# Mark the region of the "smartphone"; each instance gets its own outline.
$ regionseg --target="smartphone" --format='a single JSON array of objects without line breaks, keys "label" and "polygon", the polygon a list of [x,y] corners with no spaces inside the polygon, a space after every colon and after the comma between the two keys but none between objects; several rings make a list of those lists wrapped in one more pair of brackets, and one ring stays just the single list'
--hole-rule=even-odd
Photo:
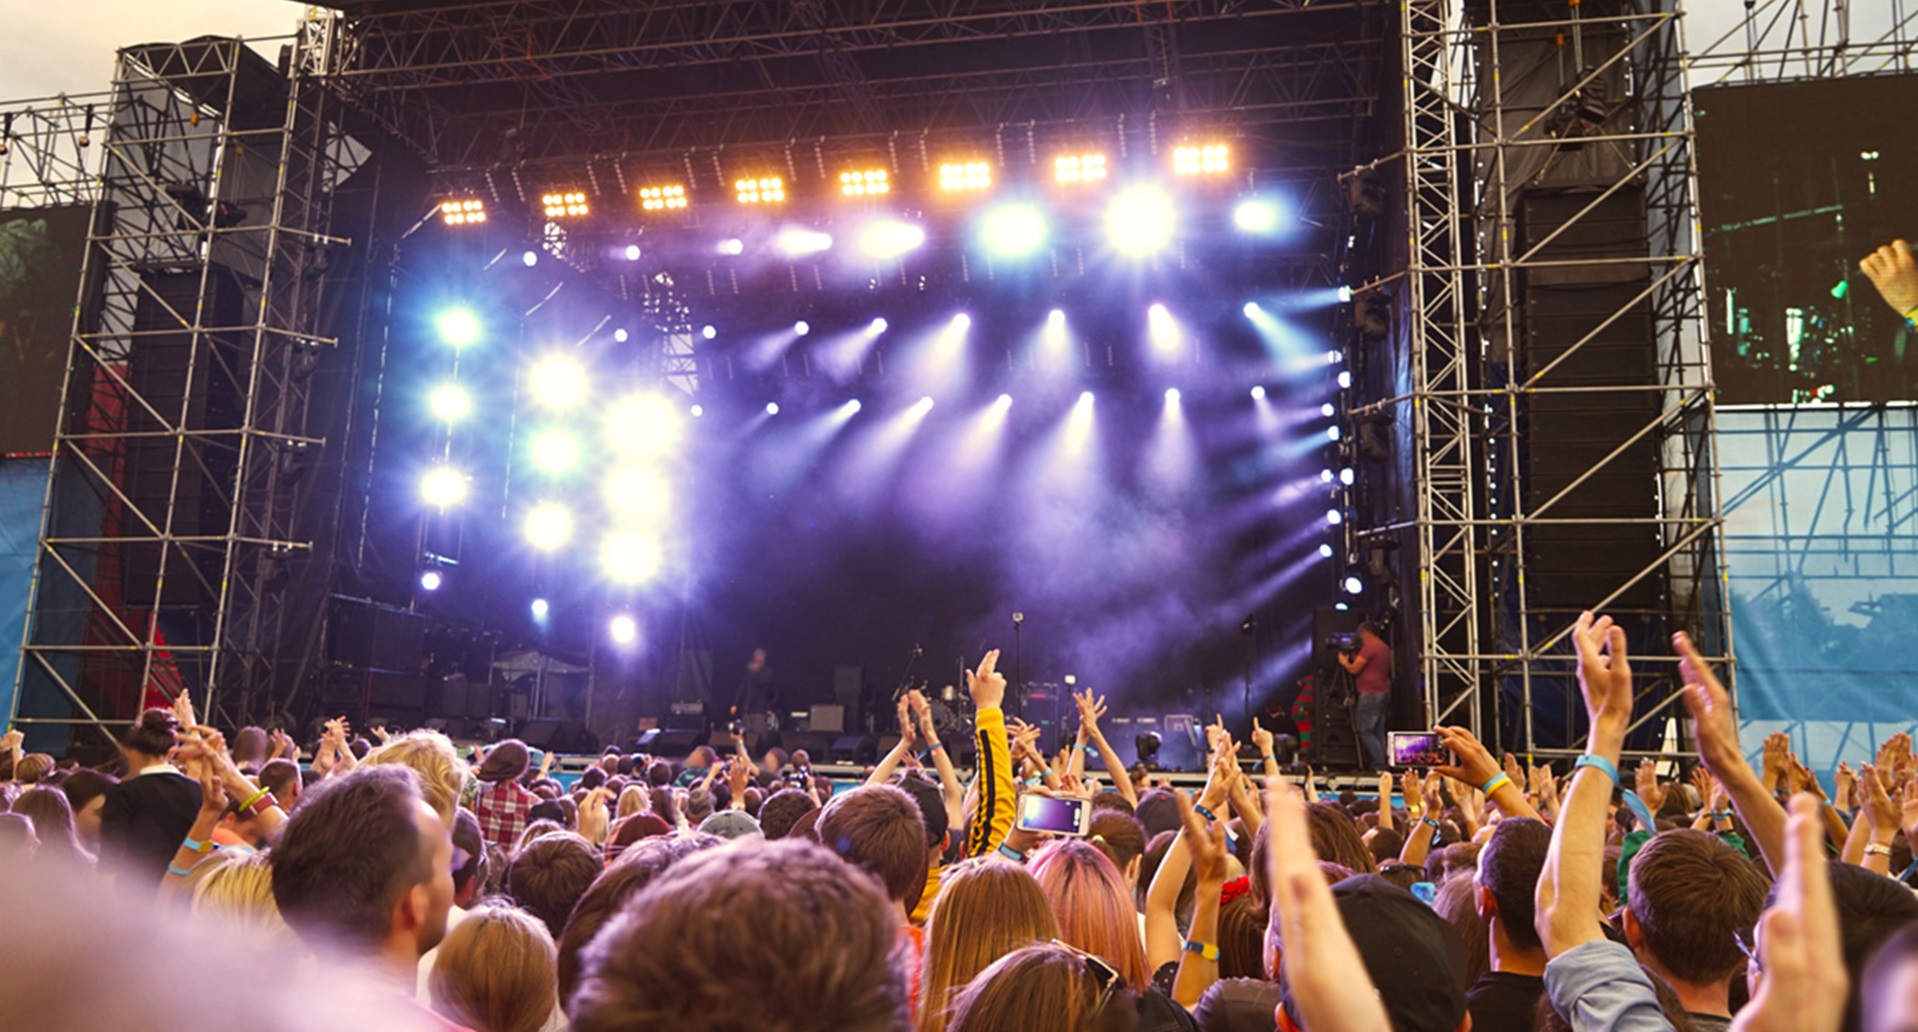
[{"label": "smartphone", "polygon": [[1456,763],[1452,753],[1444,746],[1442,738],[1435,732],[1388,732],[1387,741],[1390,764],[1394,767],[1428,767]]},{"label": "smartphone", "polygon": [[1029,792],[1020,801],[1017,824],[1020,829],[1083,837],[1087,833],[1090,815],[1089,801],[1072,798],[1054,798]]}]

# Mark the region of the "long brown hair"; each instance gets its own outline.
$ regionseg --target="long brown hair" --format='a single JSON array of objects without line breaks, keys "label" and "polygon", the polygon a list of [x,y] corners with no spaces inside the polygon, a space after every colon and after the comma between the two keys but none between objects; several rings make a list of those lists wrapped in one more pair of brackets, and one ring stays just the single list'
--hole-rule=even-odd
[{"label": "long brown hair", "polygon": [[1044,846],[1032,860],[1029,868],[1049,901],[1060,928],[1060,939],[1076,948],[1104,958],[1114,966],[1134,991],[1146,990],[1150,977],[1131,894],[1114,864],[1095,847],[1079,839],[1063,839]]},{"label": "long brown hair", "polygon": [[1018,1029],[1024,1032],[1105,1032],[1112,1029],[1130,1029],[1134,1021],[1130,995],[1125,986],[1118,986],[1104,1008],[1099,1008],[1100,988],[1082,956],[1056,945],[1044,944],[1020,949],[993,963],[955,998],[949,1032],[996,1032],[1003,1029]]},{"label": "long brown hair", "polygon": [[433,1005],[440,1014],[483,1032],[537,1032],[550,1018],[557,1004],[555,945],[545,925],[538,918],[510,906],[488,906],[472,911],[446,935],[428,981]]},{"label": "long brown hair", "polygon": [[994,856],[965,860],[945,870],[938,895],[927,918],[926,939],[918,1028],[923,1032],[943,1032],[947,1022],[949,997],[999,958],[1017,949],[1059,937],[1058,925],[1042,889],[1026,869]]}]

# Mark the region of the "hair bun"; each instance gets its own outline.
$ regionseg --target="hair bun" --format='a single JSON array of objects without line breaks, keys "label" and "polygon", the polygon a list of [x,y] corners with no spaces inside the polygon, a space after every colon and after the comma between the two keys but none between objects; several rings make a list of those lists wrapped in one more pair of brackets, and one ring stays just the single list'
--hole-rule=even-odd
[{"label": "hair bun", "polygon": [[144,731],[150,731],[168,734],[177,734],[180,727],[177,717],[172,711],[160,708],[150,708],[142,712],[139,722],[139,728]]}]

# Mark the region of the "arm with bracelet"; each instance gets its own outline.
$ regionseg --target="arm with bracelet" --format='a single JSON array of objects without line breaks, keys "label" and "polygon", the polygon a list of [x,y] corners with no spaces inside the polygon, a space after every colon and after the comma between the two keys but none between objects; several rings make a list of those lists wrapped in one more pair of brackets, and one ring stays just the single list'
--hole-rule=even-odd
[{"label": "arm with bracelet", "polygon": [[[1526,798],[1523,789],[1501,768],[1500,764],[1469,730],[1461,727],[1440,727],[1436,729],[1457,762],[1435,768],[1442,774],[1478,788],[1489,802],[1505,818],[1522,817],[1538,818],[1539,814]],[[1470,808],[1470,804],[1461,799],[1461,813]],[[1468,817],[1475,826],[1477,814]]]},{"label": "arm with bracelet", "polygon": [[172,896],[185,882],[195,869],[219,848],[212,841],[213,833],[227,812],[228,798],[223,780],[202,756],[196,754],[186,767],[200,786],[202,794],[201,805],[187,834],[169,863],[166,875],[161,884],[160,893],[162,899]]},{"label": "arm with bracelet", "polygon": [[1104,697],[1095,697],[1088,688],[1079,701],[1081,716],[1081,727],[1087,739],[1100,754],[1101,761],[1113,783],[1113,787],[1131,804],[1136,807],[1138,800],[1138,794],[1118,753],[1105,737],[1098,721],[1106,712]]},{"label": "arm with bracelet", "polygon": [[[1404,843],[1399,858],[1400,862],[1414,866],[1423,867],[1440,826],[1434,815],[1428,810],[1424,788],[1417,771],[1407,771],[1402,778],[1402,790],[1406,804],[1408,829],[1403,838]],[[1433,796],[1431,809],[1436,810],[1437,798]]]},{"label": "arm with bracelet", "polygon": [[1193,1008],[1219,977],[1218,921],[1221,895],[1226,873],[1226,842],[1223,822],[1203,820],[1185,797],[1178,795],[1183,828],[1180,837],[1196,874],[1195,909],[1188,936],[1183,943],[1172,991],[1172,999],[1182,1007]]},{"label": "arm with bracelet", "polygon": [[921,691],[915,690],[908,695],[910,707],[918,723],[919,733],[925,744],[927,754],[939,776],[949,829],[963,828],[965,791],[958,778],[947,749],[939,738],[931,716],[929,702]]}]

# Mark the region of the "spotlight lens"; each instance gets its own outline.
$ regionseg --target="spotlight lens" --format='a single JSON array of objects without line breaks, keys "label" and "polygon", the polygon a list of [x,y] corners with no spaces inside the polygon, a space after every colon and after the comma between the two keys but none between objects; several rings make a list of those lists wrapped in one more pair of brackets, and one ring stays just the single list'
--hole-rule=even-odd
[{"label": "spotlight lens", "polygon": [[766,414],[770,416],[776,416],[780,410],[780,406],[775,402],[769,402],[765,407]]},{"label": "spotlight lens", "polygon": [[1319,553],[1322,558],[1331,558],[1334,553],[1332,546],[1326,543],[1322,543],[1319,547]]},{"label": "spotlight lens", "polygon": [[995,404],[1001,408],[1009,408],[1013,402],[1012,396],[1008,393],[1002,393],[996,400]]},{"label": "spotlight lens", "polygon": [[1181,392],[1177,387],[1169,388],[1165,391],[1165,400],[1169,403],[1175,403],[1179,401],[1181,397]]},{"label": "spotlight lens", "polygon": [[923,410],[928,410],[934,406],[935,402],[933,398],[929,396],[924,396],[918,401],[918,406]]},{"label": "spotlight lens", "polygon": [[629,331],[622,327],[615,330],[613,336],[615,341],[619,343],[624,343],[628,341],[630,337]]},{"label": "spotlight lens", "polygon": [[1334,473],[1329,469],[1323,469],[1321,472],[1321,479],[1323,483],[1331,483],[1334,479]]},{"label": "spotlight lens", "polygon": [[639,584],[650,580],[658,571],[661,560],[659,544],[651,539],[634,533],[616,533],[604,539],[600,552],[601,570],[608,579],[618,584]]},{"label": "spotlight lens", "polygon": [[1352,300],[1353,292],[1351,287],[1342,285],[1338,289],[1337,294],[1337,298],[1340,303],[1348,303]]},{"label": "spotlight lens", "polygon": [[608,475],[603,486],[603,494],[606,505],[611,514],[619,520],[643,523],[655,523],[663,517],[668,507],[668,489],[663,479],[654,472],[638,468],[618,469]]},{"label": "spotlight lens", "polygon": [[539,261],[539,257],[537,251],[530,250],[523,252],[522,259],[523,265],[529,268],[535,267]]},{"label": "spotlight lens", "polygon": [[870,332],[876,335],[883,333],[889,328],[889,323],[885,318],[881,317],[873,320],[869,327]]},{"label": "spotlight lens", "polygon": [[1344,468],[1339,471],[1338,476],[1339,481],[1344,485],[1350,486],[1355,482],[1355,472],[1350,468]]},{"label": "spotlight lens", "polygon": [[1261,385],[1255,385],[1251,390],[1251,397],[1256,400],[1263,400],[1267,395],[1266,389]]},{"label": "spotlight lens", "polygon": [[849,414],[856,413],[861,410],[862,404],[859,399],[852,399],[846,403],[846,408]]},{"label": "spotlight lens", "polygon": [[1164,191],[1152,186],[1137,186],[1124,191],[1114,198],[1106,213],[1105,222],[1108,238],[1113,247],[1122,254],[1133,256],[1148,256],[1165,248],[1173,239],[1175,215],[1171,200]]},{"label": "spotlight lens", "polygon": [[833,238],[827,233],[809,229],[793,228],[779,232],[775,242],[780,251],[790,257],[799,257],[822,252],[831,248]]},{"label": "spotlight lens", "polygon": [[887,221],[870,224],[859,236],[859,248],[872,259],[887,260],[897,258],[922,246],[927,238],[923,227],[911,223],[896,221]]},{"label": "spotlight lens", "polygon": [[1022,204],[1014,204],[996,208],[986,214],[981,227],[981,238],[986,249],[999,256],[1013,258],[1030,255],[1044,246],[1048,232],[1046,219],[1034,206]]},{"label": "spotlight lens", "polygon": [[622,400],[609,411],[605,419],[604,429],[608,442],[613,448],[640,454],[659,454],[676,442],[680,432],[680,417],[676,407],[662,397],[651,394],[638,394]]},{"label": "spotlight lens", "polygon": [[535,402],[546,407],[557,409],[570,407],[580,402],[587,394],[588,382],[585,370],[577,360],[567,355],[552,355],[538,360],[530,369],[528,375],[529,390]]},{"label": "spotlight lens", "polygon": [[1335,414],[1335,407],[1330,403],[1326,403],[1321,406],[1321,413],[1323,417],[1330,418]]},{"label": "spotlight lens", "polygon": [[1343,517],[1341,512],[1336,509],[1328,510],[1327,517],[1327,523],[1334,525],[1340,525],[1343,521]]},{"label": "spotlight lens", "polygon": [[465,475],[450,467],[440,466],[429,470],[422,478],[420,489],[421,497],[426,504],[439,508],[445,508],[457,505],[464,500],[468,492],[468,483]]},{"label": "spotlight lens", "polygon": [[549,552],[560,548],[572,537],[573,521],[571,514],[563,507],[555,503],[545,502],[535,506],[529,511],[524,524],[524,534],[529,544],[538,551]]},{"label": "spotlight lens", "polygon": [[609,624],[609,635],[616,644],[627,645],[632,644],[637,638],[637,624],[633,617],[623,614],[613,617]]},{"label": "spotlight lens", "polygon": [[637,261],[641,256],[641,248],[636,244],[631,244],[626,247],[624,252],[625,256],[628,261]]},{"label": "spotlight lens", "polygon": [[1363,584],[1362,580],[1356,576],[1347,576],[1344,581],[1344,587],[1347,593],[1355,595],[1359,594],[1362,590]]},{"label": "spotlight lens", "polygon": [[1336,441],[1341,439],[1342,435],[1341,429],[1337,426],[1333,426],[1328,429],[1327,434],[1329,440]]},{"label": "spotlight lens", "polygon": [[449,424],[458,422],[470,414],[472,409],[471,397],[463,387],[451,383],[441,385],[433,389],[428,398],[429,409],[436,419]]},{"label": "spotlight lens", "polygon": [[968,330],[971,324],[971,319],[969,315],[963,312],[955,315],[952,320],[951,324],[954,329],[961,331]]},{"label": "spotlight lens", "polygon": [[1352,382],[1350,371],[1342,371],[1338,374],[1337,383],[1341,389],[1350,389]]},{"label": "spotlight lens", "polygon": [[703,417],[704,411],[703,406],[696,404],[691,407],[690,412],[692,416],[696,418]]},{"label": "spotlight lens", "polygon": [[427,570],[421,574],[419,581],[420,587],[424,590],[430,592],[436,591],[443,585],[443,576],[438,570]]},{"label": "spotlight lens", "polygon": [[530,609],[532,614],[535,619],[543,620],[548,616],[550,609],[550,604],[545,598],[536,598],[531,602]]},{"label": "spotlight lens", "polygon": [[1090,391],[1083,391],[1078,400],[1081,405],[1091,405],[1094,401],[1094,394]]},{"label": "spotlight lens", "polygon": [[1255,319],[1262,311],[1261,307],[1255,302],[1247,302],[1242,309],[1244,315],[1249,319]]},{"label": "spotlight lens", "polygon": [[540,470],[550,474],[561,474],[571,471],[579,462],[580,450],[577,440],[570,432],[559,428],[550,428],[537,433],[532,440],[530,450],[532,462]]},{"label": "spotlight lens", "polygon": [[709,324],[701,328],[701,335],[704,339],[709,340],[715,339],[717,334],[716,328]]},{"label": "spotlight lens", "polygon": [[1050,311],[1048,315],[1048,328],[1064,329],[1066,321],[1066,316],[1063,310],[1055,308]]},{"label": "spotlight lens", "polygon": [[793,329],[797,335],[802,336],[809,334],[811,328],[808,322],[804,320],[800,320],[794,324]]},{"label": "spotlight lens", "polygon": [[436,329],[443,341],[457,349],[475,343],[479,338],[482,328],[476,315],[467,309],[460,308],[450,310],[441,314],[436,321]]},{"label": "spotlight lens", "polygon": [[1277,205],[1269,201],[1253,199],[1242,202],[1234,208],[1234,223],[1236,228],[1243,232],[1255,234],[1269,234],[1279,229],[1280,215]]},{"label": "spotlight lens", "polygon": [[721,242],[718,246],[719,253],[723,255],[736,256],[743,254],[743,241],[737,238],[730,238]]}]

